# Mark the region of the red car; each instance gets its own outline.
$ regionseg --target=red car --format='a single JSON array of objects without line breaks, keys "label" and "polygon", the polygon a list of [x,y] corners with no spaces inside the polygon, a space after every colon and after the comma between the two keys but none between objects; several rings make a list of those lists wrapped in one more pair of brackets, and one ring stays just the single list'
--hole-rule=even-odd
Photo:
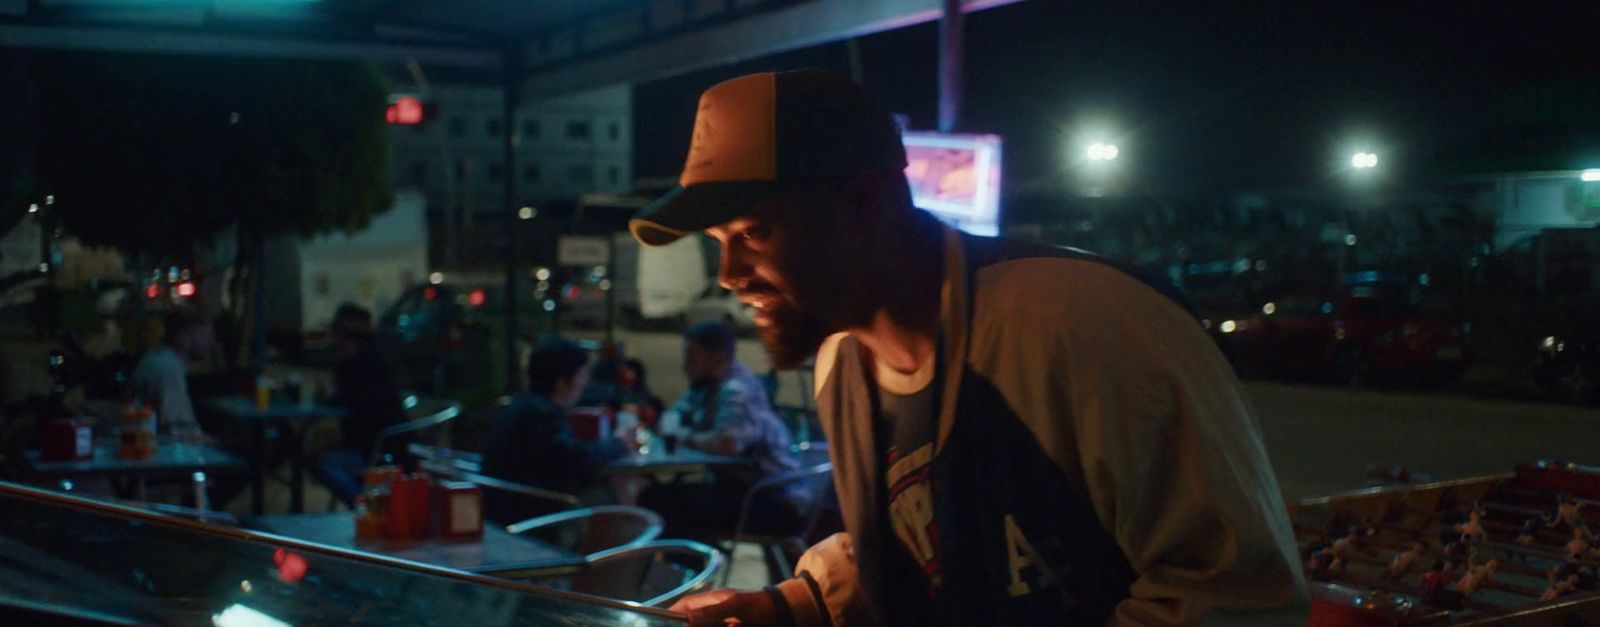
[{"label": "red car", "polygon": [[1205,325],[1240,372],[1265,375],[1325,378],[1356,385],[1383,382],[1447,383],[1459,379],[1467,366],[1469,324],[1424,313],[1405,299],[1360,289],[1349,291],[1292,295],[1264,304],[1257,313],[1235,319],[1207,320]]}]

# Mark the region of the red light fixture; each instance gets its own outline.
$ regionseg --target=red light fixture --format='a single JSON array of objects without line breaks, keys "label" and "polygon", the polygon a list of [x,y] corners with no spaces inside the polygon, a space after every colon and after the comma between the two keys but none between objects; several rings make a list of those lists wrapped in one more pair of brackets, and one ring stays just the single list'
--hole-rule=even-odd
[{"label": "red light fixture", "polygon": [[437,288],[433,287],[428,287],[424,289],[423,295],[425,300],[436,300],[438,293]]},{"label": "red light fixture", "polygon": [[486,301],[486,292],[482,289],[474,289],[469,295],[469,301],[472,306],[482,306]]},{"label": "red light fixture", "polygon": [[281,548],[275,548],[273,557],[273,561],[277,569],[279,579],[288,583],[297,583],[304,578],[308,570],[308,563],[305,557]]},{"label": "red light fixture", "polygon": [[154,284],[152,284],[147,286],[146,291],[147,298],[154,299],[158,297],[160,293],[159,286]]},{"label": "red light fixture", "polygon": [[418,98],[411,96],[401,96],[396,99],[394,103],[388,105],[386,112],[386,120],[389,124],[406,125],[417,125],[423,121],[424,113],[423,105]]},{"label": "red light fixture", "polygon": [[196,292],[196,285],[192,282],[181,282],[176,287],[177,294],[181,297],[190,298],[195,296]]}]

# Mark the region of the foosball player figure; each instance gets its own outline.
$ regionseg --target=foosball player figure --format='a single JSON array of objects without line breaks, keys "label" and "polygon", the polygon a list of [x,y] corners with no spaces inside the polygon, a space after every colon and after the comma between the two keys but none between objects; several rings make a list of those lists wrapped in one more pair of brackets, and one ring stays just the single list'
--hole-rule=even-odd
[{"label": "foosball player figure", "polygon": [[1545,527],[1555,527],[1559,525],[1565,525],[1574,530],[1580,530],[1587,536],[1588,530],[1580,515],[1582,505],[1576,498],[1566,494],[1558,496],[1558,503],[1556,509],[1542,516]]},{"label": "foosball player figure", "polygon": [[1514,542],[1520,546],[1529,546],[1533,544],[1535,540],[1537,531],[1540,525],[1540,520],[1530,518],[1525,521],[1520,530]]},{"label": "foosball player figure", "polygon": [[1403,577],[1406,573],[1418,560],[1424,550],[1423,543],[1415,543],[1410,549],[1395,556],[1383,573],[1381,579],[1385,581],[1392,581]]},{"label": "foosball player figure", "polygon": [[1356,537],[1354,533],[1335,539],[1327,550],[1334,558],[1328,569],[1330,573],[1342,573],[1345,565],[1352,553],[1356,551]]},{"label": "foosball player figure", "polygon": [[1475,503],[1472,509],[1469,513],[1466,521],[1455,525],[1454,529],[1459,535],[1459,541],[1465,544],[1470,548],[1474,548],[1487,541],[1487,533],[1483,527],[1482,520],[1486,512],[1480,504]]},{"label": "foosball player figure", "polygon": [[1309,580],[1328,582],[1334,564],[1337,559],[1329,544],[1324,544],[1313,550],[1306,564],[1306,573]]},{"label": "foosball player figure", "polygon": [[1549,585],[1539,598],[1540,601],[1546,601],[1553,600],[1577,590],[1578,585],[1580,578],[1576,572],[1572,572],[1559,580],[1555,575],[1555,570],[1552,570],[1552,574]]},{"label": "foosball player figure", "polygon": [[1566,561],[1573,564],[1580,563],[1588,558],[1591,551],[1591,546],[1582,529],[1574,528],[1572,539],[1566,544]]},{"label": "foosball player figure", "polygon": [[1438,605],[1436,598],[1449,578],[1450,574],[1446,560],[1436,559],[1421,579],[1422,589],[1421,597],[1429,604]]}]

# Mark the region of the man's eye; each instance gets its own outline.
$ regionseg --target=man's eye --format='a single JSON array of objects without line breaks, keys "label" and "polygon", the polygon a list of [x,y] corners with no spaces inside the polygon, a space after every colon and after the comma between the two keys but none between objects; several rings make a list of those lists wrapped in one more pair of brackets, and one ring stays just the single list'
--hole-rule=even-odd
[{"label": "man's eye", "polygon": [[770,234],[770,227],[763,225],[753,225],[740,233],[738,237],[747,242],[761,242],[766,240]]}]

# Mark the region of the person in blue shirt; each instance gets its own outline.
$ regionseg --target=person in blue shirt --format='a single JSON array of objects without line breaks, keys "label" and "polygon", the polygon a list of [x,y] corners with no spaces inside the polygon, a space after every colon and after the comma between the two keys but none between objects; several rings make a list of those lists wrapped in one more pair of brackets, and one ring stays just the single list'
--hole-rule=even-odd
[{"label": "person in blue shirt", "polygon": [[[685,332],[684,370],[690,381],[690,390],[663,414],[677,414],[682,445],[716,455],[745,457],[751,462],[747,468],[723,469],[712,483],[681,483],[652,486],[639,495],[639,504],[662,514],[668,536],[692,537],[733,531],[748,487],[761,478],[796,469],[799,465],[791,453],[789,432],[775,412],[760,378],[736,360],[734,331],[725,324],[710,322],[693,326]],[[798,531],[803,522],[800,514],[810,496],[801,483],[756,494],[748,523],[754,532],[783,533]],[[662,428],[670,430],[669,419],[663,419]]]},{"label": "person in blue shirt", "polygon": [[[577,493],[593,482],[599,469],[606,463],[627,453],[627,447],[610,433],[602,433],[595,442],[584,442],[575,436],[568,421],[566,411],[577,399],[588,379],[589,359],[587,352],[569,339],[547,338],[539,342],[531,353],[528,364],[529,392],[514,397],[509,405],[492,423],[484,452],[482,470],[488,476],[569,494]],[[501,524],[509,524],[562,510],[560,503],[539,500],[498,490],[487,490],[484,496],[485,518]]]}]

